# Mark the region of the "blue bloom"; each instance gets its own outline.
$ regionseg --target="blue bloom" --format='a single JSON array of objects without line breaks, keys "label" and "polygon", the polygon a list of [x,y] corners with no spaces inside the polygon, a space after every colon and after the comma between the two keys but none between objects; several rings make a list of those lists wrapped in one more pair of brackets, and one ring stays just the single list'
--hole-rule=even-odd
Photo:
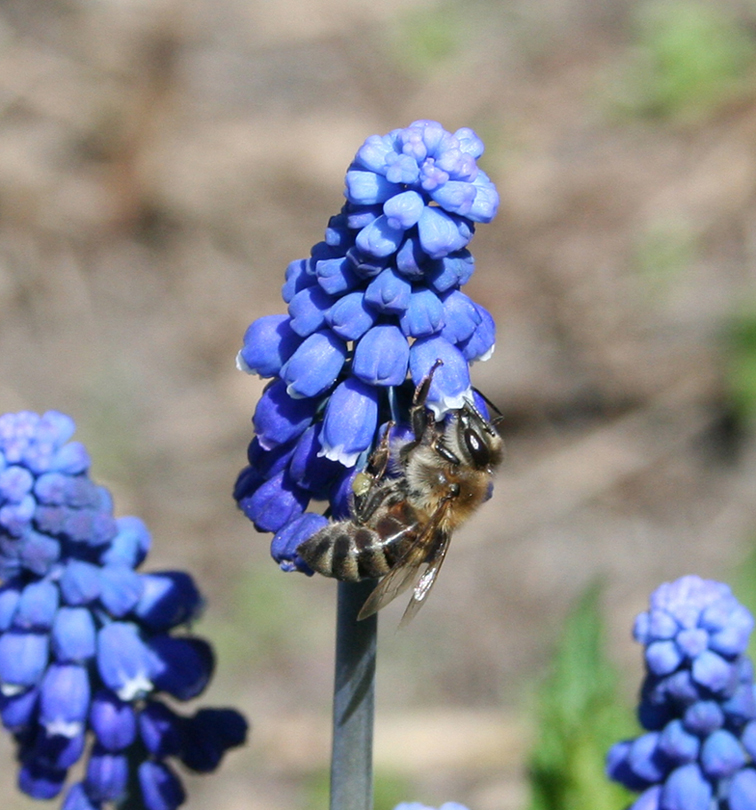
[{"label": "blue bloom", "polygon": [[[215,769],[227,749],[242,744],[246,735],[246,721],[233,709],[205,709],[186,717],[173,713],[160,701],[163,694],[182,701],[197,697],[209,682],[213,667],[212,651],[205,641],[188,635],[172,636],[171,631],[196,617],[203,601],[189,574],[174,571],[142,573],[136,570],[150,550],[150,534],[139,518],[114,518],[110,494],[88,478],[89,457],[81,443],[69,442],[75,426],[70,418],[53,411],[40,416],[29,412],[0,415],[0,713],[2,724],[14,735],[18,748],[20,788],[34,798],[54,798],[64,790],[69,769],[85,756],[84,779],[68,788],[62,810],[102,810],[103,804],[120,800],[137,784],[146,810],[172,810],[184,800],[180,781],[164,759],[174,756],[198,773]],[[154,717],[172,717],[174,744],[155,746]],[[281,323],[266,323],[263,333],[279,328],[278,336],[287,334]]]},{"label": "blue bloom", "polygon": [[754,620],[750,613],[738,603],[727,585],[690,575],[671,583],[662,584],[651,596],[649,610],[637,616],[633,635],[645,648],[646,675],[642,688],[638,716],[647,732],[636,739],[616,743],[607,756],[607,774],[630,789],[641,793],[631,810],[744,810],[756,806],[756,698],[752,664],[745,653]]},{"label": "blue bloom", "polygon": [[[326,517],[348,514],[351,471],[364,465],[377,440],[379,426],[390,419],[407,428],[413,387],[441,360],[426,402],[437,420],[474,397],[468,365],[491,356],[495,340],[495,325],[489,312],[460,291],[475,269],[468,247],[477,223],[490,222],[500,202],[494,184],[476,163],[485,147],[469,127],[449,133],[436,121],[420,120],[387,134],[370,136],[357,152],[345,175],[345,205],[329,220],[323,240],[313,246],[309,257],[288,264],[282,291],[288,314],[263,316],[248,327],[236,362],[239,369],[271,380],[254,412],[255,437],[250,445],[249,464],[237,480],[233,497],[258,530],[275,532],[272,554],[284,570],[310,571],[296,555],[293,539],[304,540],[303,532],[322,523],[302,519],[311,501],[324,501]],[[18,496],[22,496],[25,484],[18,482]]]}]

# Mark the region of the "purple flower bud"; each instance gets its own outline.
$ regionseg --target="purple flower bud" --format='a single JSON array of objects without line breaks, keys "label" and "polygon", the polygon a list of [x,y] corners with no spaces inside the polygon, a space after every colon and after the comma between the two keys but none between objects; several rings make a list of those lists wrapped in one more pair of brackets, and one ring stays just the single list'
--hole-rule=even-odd
[{"label": "purple flower bud", "polygon": [[703,776],[699,767],[693,763],[682,766],[673,771],[665,782],[661,796],[661,807],[665,810],[708,810],[712,795],[711,785]]},{"label": "purple flower bud", "polygon": [[645,656],[647,665],[651,672],[657,675],[662,676],[674,672],[683,660],[683,655],[673,640],[655,641],[647,646]]},{"label": "purple flower bud", "polygon": [[97,645],[97,666],[103,683],[125,701],[130,701],[139,696],[149,693],[153,687],[151,677],[154,666],[153,655],[140,638],[137,627],[133,624],[121,622],[112,622],[101,629],[98,634]]},{"label": "purple flower bud", "polygon": [[27,529],[35,511],[36,503],[34,499],[31,495],[26,495],[19,503],[8,502],[0,508],[0,526],[4,527],[9,534],[15,537],[21,537]]},{"label": "purple flower bud", "polygon": [[724,722],[724,714],[718,703],[710,700],[703,700],[695,703],[690,706],[684,711],[683,718],[683,723],[686,729],[692,733],[701,736],[706,736],[720,728]]},{"label": "purple flower bud", "polygon": [[418,231],[420,242],[424,251],[433,259],[439,259],[457,251],[464,249],[472,237],[473,229],[465,220],[452,214],[448,214],[439,208],[425,206],[418,222]]},{"label": "purple flower bud", "polygon": [[71,738],[83,732],[88,713],[91,694],[87,670],[81,666],[73,664],[51,664],[44,676],[40,689],[40,714],[39,721],[46,729],[49,735],[59,735]]},{"label": "purple flower bud", "polygon": [[377,425],[378,401],[376,389],[351,376],[337,387],[330,398],[326,408],[321,437],[322,453],[325,457],[349,467],[354,466],[360,455],[371,447]]},{"label": "purple flower bud", "polygon": [[47,634],[10,630],[0,635],[0,682],[4,685],[12,685],[22,687],[34,686],[40,681],[49,660],[49,639]]},{"label": "purple flower bud", "polygon": [[126,755],[108,752],[99,745],[95,745],[89,759],[84,782],[86,793],[94,802],[106,802],[117,801],[125,794],[128,780],[128,761]]},{"label": "purple flower bud", "polygon": [[[358,231],[365,227],[382,215],[382,205],[376,204],[367,206],[363,205],[354,205],[348,202],[345,207],[345,211],[347,220],[347,226],[354,231]],[[347,256],[360,253],[360,251],[350,248],[347,252]],[[353,266],[359,265],[359,261],[352,261]]]},{"label": "purple flower bud", "polygon": [[151,536],[142,520],[132,516],[125,516],[116,519],[117,533],[111,543],[110,547],[105,550],[101,557],[101,563],[106,564],[112,564],[121,563],[135,569],[143,562],[151,546]]},{"label": "purple flower bud", "polygon": [[343,468],[339,463],[328,459],[319,454],[322,448],[320,437],[323,426],[322,422],[311,426],[307,429],[299,440],[289,466],[289,475],[296,484],[311,493],[317,498],[325,499],[335,477],[340,473]]},{"label": "purple flower bud", "polygon": [[66,490],[69,477],[59,472],[52,472],[41,475],[34,484],[34,493],[38,501],[43,504],[52,505],[61,505],[65,503],[66,497]]},{"label": "purple flower bud", "polygon": [[59,449],[55,454],[51,460],[50,465],[51,470],[73,475],[86,472],[89,468],[90,464],[90,457],[83,444],[79,442],[70,442]]},{"label": "purple flower bud", "polygon": [[692,674],[695,681],[705,686],[713,692],[731,692],[734,688],[737,676],[736,670],[718,654],[707,649],[692,662]]},{"label": "purple flower bud", "polygon": [[661,785],[654,785],[643,792],[639,798],[634,802],[628,810],[660,810],[661,789]]},{"label": "purple flower bud", "polygon": [[140,736],[150,754],[160,759],[170,756],[177,756],[183,748],[183,728],[185,720],[162,703],[155,701],[148,701],[139,715],[138,720]]},{"label": "purple flower bud", "polygon": [[466,249],[448,255],[432,263],[427,274],[427,280],[430,286],[438,293],[442,293],[453,288],[463,286],[470,278],[474,271],[474,256]]},{"label": "purple flower bud", "polygon": [[469,217],[477,194],[477,188],[471,183],[451,180],[431,193],[432,199],[448,212],[462,216]]},{"label": "purple flower bud", "polygon": [[100,601],[107,610],[111,616],[120,618],[128,613],[137,603],[142,595],[143,585],[142,578],[131,568],[121,564],[111,564],[103,567],[100,572],[101,586]]},{"label": "purple flower bud", "polygon": [[349,202],[359,205],[372,205],[384,202],[402,190],[395,182],[389,182],[386,177],[371,171],[361,171],[357,169],[353,169],[346,172],[346,186],[345,195]]},{"label": "purple flower bud", "polygon": [[659,736],[658,732],[649,732],[639,737],[632,742],[628,753],[628,763],[633,772],[639,777],[650,783],[661,781],[666,775],[668,765],[658,748]]},{"label": "purple flower bud", "polygon": [[407,230],[417,223],[424,208],[423,198],[415,191],[409,190],[395,195],[386,201],[383,206],[383,211],[387,219],[389,228],[396,230]]},{"label": "purple flower bud", "polygon": [[284,571],[299,570],[309,575],[313,573],[296,552],[299,545],[326,525],[328,521],[324,516],[306,511],[303,515],[287,523],[274,537],[271,543],[271,555]]},{"label": "purple flower bud", "polygon": [[248,373],[257,374],[262,378],[276,376],[282,367],[301,342],[300,336],[293,330],[287,315],[271,315],[259,318],[249,326],[244,336],[243,345],[237,358],[237,367]]},{"label": "purple flower bud", "polygon": [[86,741],[86,736],[83,731],[71,737],[63,736],[58,734],[48,735],[44,730],[40,730],[35,740],[31,751],[28,755],[40,764],[53,770],[65,770],[76,764],[84,752]]},{"label": "purple flower bud", "polygon": [[136,738],[137,728],[136,715],[131,704],[120,699],[112,692],[108,690],[101,690],[93,697],[90,713],[90,722],[99,744],[105,750],[111,752],[121,751],[131,745]]},{"label": "purple flower bud", "polygon": [[731,776],[746,763],[745,753],[736,737],[728,731],[721,729],[714,732],[704,741],[701,752],[701,766],[704,774],[711,779],[719,779]]},{"label": "purple flower bud", "polygon": [[300,338],[304,338],[321,329],[325,323],[325,312],[330,308],[334,299],[321,286],[316,284],[297,293],[289,303],[290,327]]},{"label": "purple flower bud", "polygon": [[318,261],[316,265],[316,272],[318,284],[327,293],[332,296],[341,295],[350,290],[354,289],[360,282],[359,276],[355,272],[352,264],[348,257],[344,256]]},{"label": "purple flower bud", "polygon": [[617,743],[611,747],[607,755],[606,764],[606,774],[612,779],[620,783],[629,789],[639,791],[644,789],[648,784],[647,780],[636,774],[631,768],[628,760],[632,742],[628,740]]},{"label": "purple flower bud", "polygon": [[179,779],[165,763],[147,760],[140,765],[138,771],[138,776],[143,798],[147,810],[174,810],[184,802],[185,798],[184,790]]},{"label": "purple flower bud", "polygon": [[285,281],[282,287],[282,297],[285,303],[289,303],[296,293],[315,283],[316,279],[310,263],[309,259],[298,259],[290,263],[285,272]]},{"label": "purple flower bud", "polygon": [[418,281],[424,278],[429,261],[427,256],[424,252],[417,236],[410,233],[405,235],[405,238],[395,256],[395,263],[397,271],[404,276],[411,280]]},{"label": "purple flower bud", "polygon": [[153,679],[155,687],[170,694],[180,700],[188,700],[201,694],[211,677],[214,665],[214,657],[210,645],[202,639],[185,637],[174,638],[168,635],[157,635],[147,641],[149,648],[153,654]]},{"label": "purple flower bud", "polygon": [[5,728],[12,732],[19,732],[29,727],[32,722],[36,722],[36,717],[38,708],[39,690],[36,686],[25,691],[9,695],[0,694],[0,717]]},{"label": "purple flower bud", "polygon": [[375,310],[366,305],[363,292],[352,292],[337,300],[326,315],[326,319],[334,333],[345,340],[357,340],[372,326],[376,318]]},{"label": "purple flower bud", "polygon": [[444,364],[436,369],[428,394],[427,407],[432,410],[437,420],[449,411],[461,408],[466,401],[473,400],[468,365],[459,350],[439,335],[417,339],[410,349],[410,373],[416,386],[427,376],[438,359]]},{"label": "purple flower bud", "polygon": [[418,338],[432,335],[441,331],[445,325],[445,315],[444,306],[436,294],[424,286],[412,292],[407,310],[400,316],[400,327],[405,336]]},{"label": "purple flower bud", "polygon": [[0,632],[7,630],[11,625],[21,597],[21,586],[19,582],[8,582],[0,587]]},{"label": "purple flower bud", "polygon": [[43,765],[34,759],[22,763],[19,773],[18,785],[21,791],[36,799],[53,799],[59,794],[63,787],[67,773],[64,769],[53,769]]},{"label": "purple flower bud", "polygon": [[741,735],[741,741],[746,750],[753,759],[756,759],[756,721],[750,721],[745,727]]},{"label": "purple flower bud", "polygon": [[182,762],[189,768],[200,773],[206,773],[215,770],[220,763],[224,754],[229,748],[239,746],[245,743],[248,728],[245,719],[233,709],[202,709],[186,722],[185,728],[186,746],[181,756]]},{"label": "purple flower bud", "polygon": [[737,605],[727,616],[727,622],[725,626],[712,633],[709,642],[710,649],[724,656],[734,656],[744,653],[747,647],[749,638],[754,626],[754,620],[749,611],[741,605]]},{"label": "purple flower bud", "polygon": [[79,560],[71,560],[67,565],[60,579],[59,583],[63,601],[69,606],[87,605],[99,597],[101,588],[100,568],[90,563]]},{"label": "purple flower bud", "polygon": [[143,588],[141,597],[134,611],[143,625],[155,632],[164,631],[188,622],[197,617],[202,607],[202,598],[191,576],[182,571],[166,571],[142,575],[141,579]]},{"label": "purple flower bud", "polygon": [[481,321],[467,340],[461,342],[458,347],[468,362],[485,361],[491,357],[495,348],[496,328],[494,319],[486,309],[478,304],[473,304],[480,316]]},{"label": "purple flower bud", "polygon": [[69,790],[60,810],[101,810],[101,803],[94,803],[87,795],[83,783],[75,783]]},{"label": "purple flower bud", "polygon": [[293,399],[286,391],[286,383],[282,380],[276,380],[267,386],[257,405],[253,418],[253,422],[260,446],[266,450],[285,444],[298,436],[308,427],[318,406],[318,401],[311,399]]},{"label": "purple flower bud", "polygon": [[355,241],[355,245],[363,254],[379,258],[386,258],[393,255],[399,248],[404,238],[404,230],[398,223],[396,219],[382,215],[363,228],[358,234]]},{"label": "purple flower bud", "polygon": [[681,764],[694,761],[698,758],[700,747],[700,742],[698,737],[686,731],[681,720],[676,719],[666,725],[660,735],[658,745],[659,751],[672,761]]},{"label": "purple flower bud", "polygon": [[709,637],[707,632],[700,628],[682,630],[676,637],[675,641],[681,653],[689,659],[693,659],[700,655],[707,648]]},{"label": "purple flower bud", "polygon": [[309,501],[309,494],[293,482],[286,470],[265,482],[249,498],[244,498],[239,501],[239,506],[247,517],[254,523],[258,531],[266,531],[277,532],[287,523],[301,514]]},{"label": "purple flower bud", "polygon": [[43,580],[38,582],[32,582],[24,588],[17,606],[13,623],[16,628],[23,630],[49,630],[52,626],[59,603],[59,591],[56,585],[49,581]]},{"label": "purple flower bud", "polygon": [[443,296],[444,320],[446,325],[441,333],[443,337],[451,343],[456,344],[461,343],[470,338],[481,321],[481,317],[475,305],[468,296],[458,290],[453,290]]},{"label": "purple flower bud", "polygon": [[400,386],[406,378],[410,352],[408,343],[398,327],[392,324],[380,324],[370,329],[359,341],[355,349],[352,370],[354,375],[369,384],[379,386]]},{"label": "purple flower bud", "polygon": [[335,382],[341,370],[347,355],[346,344],[329,329],[310,334],[281,369],[281,379],[287,383],[286,393],[291,397],[298,398],[309,398],[325,393]]},{"label": "purple flower bud", "polygon": [[23,499],[31,490],[34,482],[34,478],[30,472],[25,468],[20,466],[13,465],[7,467],[0,472],[0,501],[8,501],[14,503],[20,503]]},{"label": "purple flower bud", "polygon": [[397,273],[393,267],[387,267],[369,283],[364,295],[365,302],[380,312],[396,314],[401,314],[408,308],[412,289],[409,281]]},{"label": "purple flower bud", "polygon": [[734,776],[730,785],[728,798],[729,806],[729,810],[752,810],[756,805],[756,770],[752,767],[748,767],[740,771]]}]

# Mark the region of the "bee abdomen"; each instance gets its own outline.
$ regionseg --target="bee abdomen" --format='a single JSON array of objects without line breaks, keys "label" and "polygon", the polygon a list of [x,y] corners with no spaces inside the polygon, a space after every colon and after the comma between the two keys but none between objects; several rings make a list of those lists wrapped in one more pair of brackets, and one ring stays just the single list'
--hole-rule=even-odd
[{"label": "bee abdomen", "polygon": [[320,574],[344,581],[359,581],[363,579],[384,576],[390,569],[394,555],[385,545],[385,541],[373,530],[363,526],[358,526],[349,520],[326,526],[299,546],[297,552],[312,569]]}]

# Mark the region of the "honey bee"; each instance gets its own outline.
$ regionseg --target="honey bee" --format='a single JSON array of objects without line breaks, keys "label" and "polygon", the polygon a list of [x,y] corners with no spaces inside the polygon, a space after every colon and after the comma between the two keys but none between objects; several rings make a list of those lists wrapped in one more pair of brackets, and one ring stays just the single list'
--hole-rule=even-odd
[{"label": "honey bee", "polygon": [[[425,405],[433,374],[442,361],[438,361],[415,389],[410,415],[414,439],[396,448],[390,448],[391,422],[366,467],[353,480],[350,519],[330,523],[298,546],[297,553],[315,572],[344,581],[383,577],[361,608],[358,619],[363,619],[375,613],[414,584],[413,594],[399,626],[405,625],[425,602],[445,558],[453,531],[488,497],[494,473],[503,456],[503,442],[495,426],[483,416],[471,401],[454,410],[438,425]],[[399,468],[396,477],[386,476],[391,463]]]}]

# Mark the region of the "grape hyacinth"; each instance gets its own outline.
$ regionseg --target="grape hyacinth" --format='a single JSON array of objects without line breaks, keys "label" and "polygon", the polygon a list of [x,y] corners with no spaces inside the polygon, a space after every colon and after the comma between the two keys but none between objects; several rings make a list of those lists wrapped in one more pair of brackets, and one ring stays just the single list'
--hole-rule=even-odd
[{"label": "grape hyacinth", "polygon": [[[477,223],[491,221],[500,201],[494,185],[476,163],[485,147],[469,127],[449,134],[437,121],[419,120],[407,127],[367,138],[346,173],[346,201],[340,213],[330,219],[324,239],[312,248],[310,258],[293,261],[287,268],[282,293],[289,312],[261,317],[249,326],[236,362],[240,369],[270,379],[253,415],[255,434],[248,451],[249,465],[240,473],[234,493],[238,504],[259,531],[273,532],[271,553],[282,569],[313,573],[296,553],[297,546],[325,525],[328,516],[338,519],[348,516],[351,483],[357,469],[363,467],[385,424],[391,419],[406,435],[412,390],[440,359],[426,402],[437,419],[473,398],[468,365],[492,355],[496,328],[489,312],[459,290],[474,272],[474,260],[467,247]],[[311,500],[329,502],[324,515],[306,511]],[[476,402],[484,413],[486,407],[478,397]]]},{"label": "grape hyacinth", "polygon": [[20,789],[35,799],[51,799],[63,792],[69,768],[86,757],[82,780],[70,786],[62,803],[63,810],[99,810],[106,804],[129,798],[129,806],[158,810],[173,810],[184,801],[184,789],[168,758],[175,758],[195,772],[214,771],[227,749],[244,743],[247,721],[233,709],[200,709],[191,716],[178,715],[162,698],[184,701],[200,695],[212,676],[213,654],[207,641],[177,630],[192,620],[201,608],[201,597],[190,575],[179,571],[137,572],[150,548],[150,533],[137,517],[114,517],[110,493],[88,477],[89,457],[82,443],[68,441],[76,428],[71,418],[53,410],[41,416],[27,411],[0,417],[0,719],[17,744]]},{"label": "grape hyacinth", "polygon": [[[435,809],[418,802],[402,802],[393,809],[396,810],[435,810]],[[446,802],[437,809],[439,810],[468,810],[468,808],[463,805],[456,802]]]},{"label": "grape hyacinth", "polygon": [[752,615],[735,598],[727,585],[688,575],[672,583],[664,583],[651,596],[649,610],[637,616],[633,636],[645,646],[646,675],[641,692],[639,719],[646,732],[636,739],[614,744],[607,757],[608,776],[640,794],[631,810],[754,810],[756,806],[756,694],[753,666],[745,651],[754,623]]}]

